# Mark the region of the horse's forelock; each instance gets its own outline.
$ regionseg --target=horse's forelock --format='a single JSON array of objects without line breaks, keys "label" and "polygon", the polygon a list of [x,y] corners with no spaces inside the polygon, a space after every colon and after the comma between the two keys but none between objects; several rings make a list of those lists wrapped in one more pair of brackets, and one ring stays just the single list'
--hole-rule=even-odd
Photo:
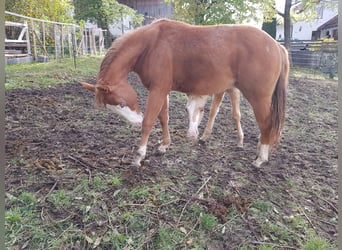
[{"label": "horse's forelock", "polygon": [[95,95],[95,107],[100,109],[101,108],[105,107],[104,97],[104,93],[98,90],[96,90]]},{"label": "horse's forelock", "polygon": [[95,91],[95,107],[98,108],[102,108],[105,106],[105,102],[104,100],[105,94],[109,92],[110,90],[110,88],[108,84],[106,84],[106,82],[102,80],[98,80],[100,81],[97,81]]}]

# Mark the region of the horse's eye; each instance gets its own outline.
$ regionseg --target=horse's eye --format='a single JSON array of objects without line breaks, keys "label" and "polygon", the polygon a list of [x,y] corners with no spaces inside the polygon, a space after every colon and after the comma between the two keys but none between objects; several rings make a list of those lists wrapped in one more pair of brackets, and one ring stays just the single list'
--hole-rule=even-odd
[{"label": "horse's eye", "polygon": [[124,108],[125,106],[125,104],[123,103],[121,103],[119,104],[120,108]]},{"label": "horse's eye", "polygon": [[186,113],[189,113],[188,109],[186,108],[185,107]]}]

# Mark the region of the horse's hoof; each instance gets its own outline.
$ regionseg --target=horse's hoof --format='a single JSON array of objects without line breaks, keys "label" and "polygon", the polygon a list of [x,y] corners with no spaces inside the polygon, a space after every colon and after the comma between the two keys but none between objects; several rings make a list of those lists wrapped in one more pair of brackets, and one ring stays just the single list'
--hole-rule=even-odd
[{"label": "horse's hoof", "polygon": [[161,145],[158,147],[158,151],[163,154],[164,153],[166,152],[166,149],[170,146],[168,145]]},{"label": "horse's hoof", "polygon": [[198,142],[200,145],[205,145],[206,144],[206,140],[201,138],[200,138]]},{"label": "horse's hoof", "polygon": [[137,157],[132,163],[133,166],[137,167],[141,167],[141,161],[140,157]]},{"label": "horse's hoof", "polygon": [[237,146],[238,148],[243,149],[243,144],[242,143],[238,143]]},{"label": "horse's hoof", "polygon": [[256,168],[260,168],[262,164],[266,163],[268,161],[263,160],[258,157],[255,161],[252,162],[252,165]]}]

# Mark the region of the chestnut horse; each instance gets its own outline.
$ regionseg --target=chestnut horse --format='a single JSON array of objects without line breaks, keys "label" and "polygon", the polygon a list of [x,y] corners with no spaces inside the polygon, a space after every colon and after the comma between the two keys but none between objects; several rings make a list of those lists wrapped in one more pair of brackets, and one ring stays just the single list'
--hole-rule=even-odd
[{"label": "chestnut horse", "polygon": [[[198,133],[198,127],[203,117],[204,109],[207,100],[207,96],[188,95],[188,100],[186,105],[186,109],[189,117],[189,128],[187,133],[188,137],[194,140],[197,139]],[[232,88],[226,91],[229,94],[232,106],[232,116],[235,123],[236,129],[238,133],[238,139],[237,146],[243,148],[243,142],[244,134],[241,126],[240,99],[240,91],[236,88]],[[208,120],[205,128],[203,134],[200,139],[202,141],[206,141],[210,137],[216,116],[219,110],[221,104],[224,97],[225,92],[213,95]]]},{"label": "chestnut horse", "polygon": [[[162,142],[158,149],[163,153],[171,143],[168,125],[169,93],[173,91],[179,91],[191,95],[207,95],[220,94],[236,86],[252,106],[260,131],[260,135],[257,150],[257,158],[252,164],[258,167],[268,160],[269,151],[271,146],[276,145],[279,141],[285,118],[286,93],[289,67],[288,57],[285,49],[266,33],[254,27],[242,25],[229,25],[195,26],[180,22],[163,19],[126,34],[114,41],[102,62],[95,85],[82,83],[83,87],[95,92],[96,106],[109,106],[132,122],[141,124],[141,140],[133,163],[139,167],[146,154],[148,139],[155,121],[159,118],[162,128]],[[149,92],[144,117],[137,101],[137,95],[133,87],[128,83],[127,74],[131,71],[136,72]]]}]

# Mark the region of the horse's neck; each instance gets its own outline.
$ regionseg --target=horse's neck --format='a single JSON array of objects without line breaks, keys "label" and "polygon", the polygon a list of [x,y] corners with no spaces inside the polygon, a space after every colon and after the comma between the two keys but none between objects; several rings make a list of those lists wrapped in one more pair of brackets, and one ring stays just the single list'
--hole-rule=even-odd
[{"label": "horse's neck", "polygon": [[128,73],[133,70],[138,59],[144,49],[143,47],[143,43],[135,42],[129,40],[125,42],[117,53],[117,54],[113,59],[110,64],[107,71],[107,80],[113,79],[113,77],[123,79],[121,78],[126,78]]}]

